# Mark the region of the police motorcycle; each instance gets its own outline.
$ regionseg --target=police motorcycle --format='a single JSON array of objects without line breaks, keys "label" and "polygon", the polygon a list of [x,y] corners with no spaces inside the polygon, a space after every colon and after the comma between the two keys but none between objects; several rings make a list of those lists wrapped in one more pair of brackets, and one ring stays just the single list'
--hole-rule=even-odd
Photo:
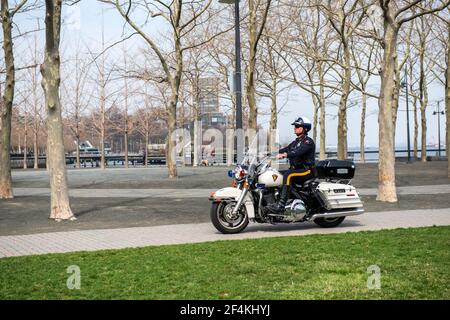
[{"label": "police motorcycle", "polygon": [[266,209],[269,204],[276,203],[279,199],[283,182],[283,175],[276,169],[271,167],[271,155],[258,155],[254,148],[250,148],[243,160],[234,170],[230,170],[228,174],[233,180],[233,186],[220,189],[210,195],[211,206],[210,215],[212,223],[217,230],[225,234],[231,234],[238,233],[244,230],[250,222],[275,224],[280,223],[291,223],[312,221],[321,227],[329,228],[337,226],[343,222],[346,216],[358,215],[364,213],[363,204],[354,186],[350,184],[355,172],[355,166],[352,161],[328,160],[319,161],[316,165],[316,174],[314,178],[299,185],[294,183],[290,188],[290,194],[283,214],[275,214]]}]

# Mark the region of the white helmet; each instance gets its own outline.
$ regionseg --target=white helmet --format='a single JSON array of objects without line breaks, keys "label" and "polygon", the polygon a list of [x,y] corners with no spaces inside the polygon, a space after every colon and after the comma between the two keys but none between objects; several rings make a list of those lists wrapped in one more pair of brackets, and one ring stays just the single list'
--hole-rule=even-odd
[{"label": "white helmet", "polygon": [[311,122],[308,118],[304,117],[300,117],[294,121],[291,125],[295,125],[297,127],[302,127],[308,132],[311,130],[312,126]]}]

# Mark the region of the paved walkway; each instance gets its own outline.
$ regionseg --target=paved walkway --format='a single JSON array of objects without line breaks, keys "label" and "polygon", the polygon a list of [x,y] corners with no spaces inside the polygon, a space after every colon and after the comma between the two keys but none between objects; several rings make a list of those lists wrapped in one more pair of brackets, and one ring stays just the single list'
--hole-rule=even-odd
[{"label": "paved walkway", "polygon": [[[160,198],[168,197],[181,198],[204,198],[208,197],[210,193],[218,189],[207,189],[201,188],[203,189],[70,189],[70,196],[80,198],[114,198],[118,197],[129,198],[145,198],[149,197]],[[407,195],[438,194],[443,194],[450,193],[450,184],[445,184],[443,185],[409,186],[399,187],[397,189],[397,194],[402,195]],[[14,188],[14,192],[15,196],[50,196],[50,188]],[[357,188],[359,195],[377,195],[377,188]]]},{"label": "paved walkway", "polygon": [[5,236],[0,236],[0,257],[7,257],[39,254],[84,251],[92,251],[106,249],[114,249],[187,243],[195,243],[211,241],[286,236],[299,236],[311,234],[322,234],[352,232],[370,230],[391,229],[405,227],[418,227],[438,225],[450,225],[450,208],[442,209],[373,212],[347,218],[341,226],[329,229],[320,228],[313,223],[285,224],[271,225],[250,224],[244,232],[234,235],[224,235],[218,232],[210,223],[189,224],[98,230],[93,230],[45,233],[29,235]]}]

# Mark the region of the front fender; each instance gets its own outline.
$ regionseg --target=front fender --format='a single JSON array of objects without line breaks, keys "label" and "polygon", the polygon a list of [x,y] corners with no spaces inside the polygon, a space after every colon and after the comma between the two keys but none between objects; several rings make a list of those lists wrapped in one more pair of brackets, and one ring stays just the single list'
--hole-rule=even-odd
[{"label": "front fender", "polygon": [[[239,188],[227,187],[218,190],[212,193],[209,199],[214,202],[220,202],[226,200],[232,200],[237,201],[242,192]],[[249,219],[254,219],[255,217],[254,207],[253,202],[254,204],[253,198],[250,192],[248,192],[244,200],[244,204],[246,208],[247,214]]]}]

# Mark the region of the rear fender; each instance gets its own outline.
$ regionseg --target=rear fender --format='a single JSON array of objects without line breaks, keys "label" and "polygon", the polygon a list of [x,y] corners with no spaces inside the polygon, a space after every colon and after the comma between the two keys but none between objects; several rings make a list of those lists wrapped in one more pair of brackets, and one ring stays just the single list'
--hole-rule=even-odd
[{"label": "rear fender", "polygon": [[[227,200],[232,200],[237,201],[242,192],[239,188],[228,187],[226,188],[220,189],[212,193],[209,199],[214,202],[219,202]],[[243,202],[246,208],[247,214],[249,219],[254,219],[255,217],[254,207],[253,202],[253,198],[250,192],[247,192],[246,196]]]}]

